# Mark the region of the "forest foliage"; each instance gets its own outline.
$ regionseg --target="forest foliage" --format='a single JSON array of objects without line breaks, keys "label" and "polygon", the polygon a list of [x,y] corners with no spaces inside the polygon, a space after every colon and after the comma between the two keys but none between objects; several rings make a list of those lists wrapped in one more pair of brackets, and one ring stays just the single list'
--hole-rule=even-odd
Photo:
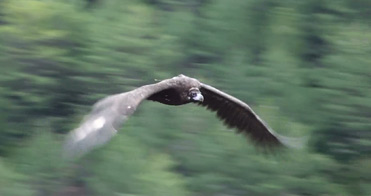
[{"label": "forest foliage", "polygon": [[[0,155],[0,195],[8,196],[47,195],[115,195],[120,196],[147,195],[160,196],[285,195],[371,195],[371,24],[371,2],[366,0],[344,0],[340,1],[320,0],[295,1],[290,0],[88,0],[0,0],[0,73]],[[249,141],[227,128],[210,112],[191,104],[179,107],[172,107],[150,102],[144,103],[107,146],[97,149],[73,163],[65,161],[60,155],[64,136],[78,124],[94,102],[108,95],[125,91],[180,74],[197,78],[245,101],[278,132],[288,136],[309,138],[306,147],[300,150],[287,150],[271,154],[264,154]]]}]

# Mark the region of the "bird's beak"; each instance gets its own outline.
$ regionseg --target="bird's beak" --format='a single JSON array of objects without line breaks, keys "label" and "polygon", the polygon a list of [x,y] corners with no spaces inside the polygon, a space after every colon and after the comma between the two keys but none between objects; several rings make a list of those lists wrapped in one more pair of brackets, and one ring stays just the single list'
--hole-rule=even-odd
[{"label": "bird's beak", "polygon": [[197,93],[197,96],[193,98],[193,100],[199,102],[203,102],[204,100],[204,98],[202,94],[201,93]]}]

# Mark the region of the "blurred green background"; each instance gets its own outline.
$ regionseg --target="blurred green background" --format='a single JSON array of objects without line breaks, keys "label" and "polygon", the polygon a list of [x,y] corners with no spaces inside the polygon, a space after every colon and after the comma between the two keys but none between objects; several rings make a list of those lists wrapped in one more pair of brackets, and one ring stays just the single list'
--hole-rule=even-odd
[{"label": "blurred green background", "polygon": [[[304,1],[286,0],[277,1],[273,0],[0,0],[0,196],[65,196],[69,195],[116,196],[270,196],[339,195],[371,196],[371,0],[308,0]],[[245,101],[278,132],[284,135],[298,137],[309,136],[307,148],[300,150],[291,150],[272,155],[263,153],[242,136],[235,134],[221,123],[213,113],[191,104],[180,107],[173,107],[151,102],[144,102],[110,143],[73,163],[66,163],[61,157],[61,145],[66,134],[77,125],[95,101],[108,95],[125,91],[162,79],[175,76],[182,73],[216,87]]]}]

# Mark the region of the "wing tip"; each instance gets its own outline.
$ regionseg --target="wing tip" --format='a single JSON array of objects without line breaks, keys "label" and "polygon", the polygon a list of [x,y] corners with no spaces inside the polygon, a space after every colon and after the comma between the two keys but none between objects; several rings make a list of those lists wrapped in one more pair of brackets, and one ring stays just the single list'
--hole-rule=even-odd
[{"label": "wing tip", "polygon": [[308,137],[288,137],[280,135],[275,136],[278,138],[278,139],[282,144],[284,146],[291,149],[303,149],[306,145],[308,141]]},{"label": "wing tip", "polygon": [[275,133],[269,137],[262,137],[258,139],[250,134],[245,132],[242,132],[246,137],[249,141],[253,143],[255,147],[265,152],[273,152],[277,151],[294,149],[295,150],[299,150],[304,149],[307,143],[308,139],[308,137],[289,137],[280,135],[276,133]]},{"label": "wing tip", "polygon": [[66,140],[64,144],[63,145],[63,153],[62,155],[64,159],[69,160],[73,160],[77,159],[86,153],[87,152],[84,152],[79,144],[79,141],[71,135],[69,135]]}]

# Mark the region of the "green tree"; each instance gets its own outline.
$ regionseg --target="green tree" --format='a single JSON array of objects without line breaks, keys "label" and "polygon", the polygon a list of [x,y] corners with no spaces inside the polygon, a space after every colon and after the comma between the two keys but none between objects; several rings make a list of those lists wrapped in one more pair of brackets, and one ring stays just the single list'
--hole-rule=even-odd
[{"label": "green tree", "polygon": [[149,149],[139,143],[133,138],[123,134],[117,136],[107,147],[100,149],[97,153],[86,160],[82,160],[88,168],[85,176],[88,188],[91,189],[93,194],[98,195],[171,195],[188,195],[184,185],[184,179],[179,175],[173,172],[174,163],[169,156],[157,152]]},{"label": "green tree", "polygon": [[84,45],[86,40],[83,35],[85,30],[84,25],[84,15],[77,12],[77,7],[59,2],[43,1],[5,1],[3,5],[5,25],[0,26],[1,55],[0,60],[2,73],[6,73],[1,79],[2,88],[0,96],[5,97],[10,111],[7,115],[7,129],[12,130],[12,134],[4,133],[9,141],[15,144],[17,139],[30,135],[37,126],[53,127],[52,131],[61,132],[69,128],[66,118],[74,113],[73,105],[81,103],[80,98],[85,82],[80,80],[79,76],[83,75],[84,63],[80,60],[84,54]]},{"label": "green tree", "polygon": [[2,158],[0,161],[0,193],[1,195],[12,196],[29,196],[34,195],[35,192],[32,189],[26,182],[28,180],[28,176],[19,173],[15,171],[15,169],[8,164]]}]

